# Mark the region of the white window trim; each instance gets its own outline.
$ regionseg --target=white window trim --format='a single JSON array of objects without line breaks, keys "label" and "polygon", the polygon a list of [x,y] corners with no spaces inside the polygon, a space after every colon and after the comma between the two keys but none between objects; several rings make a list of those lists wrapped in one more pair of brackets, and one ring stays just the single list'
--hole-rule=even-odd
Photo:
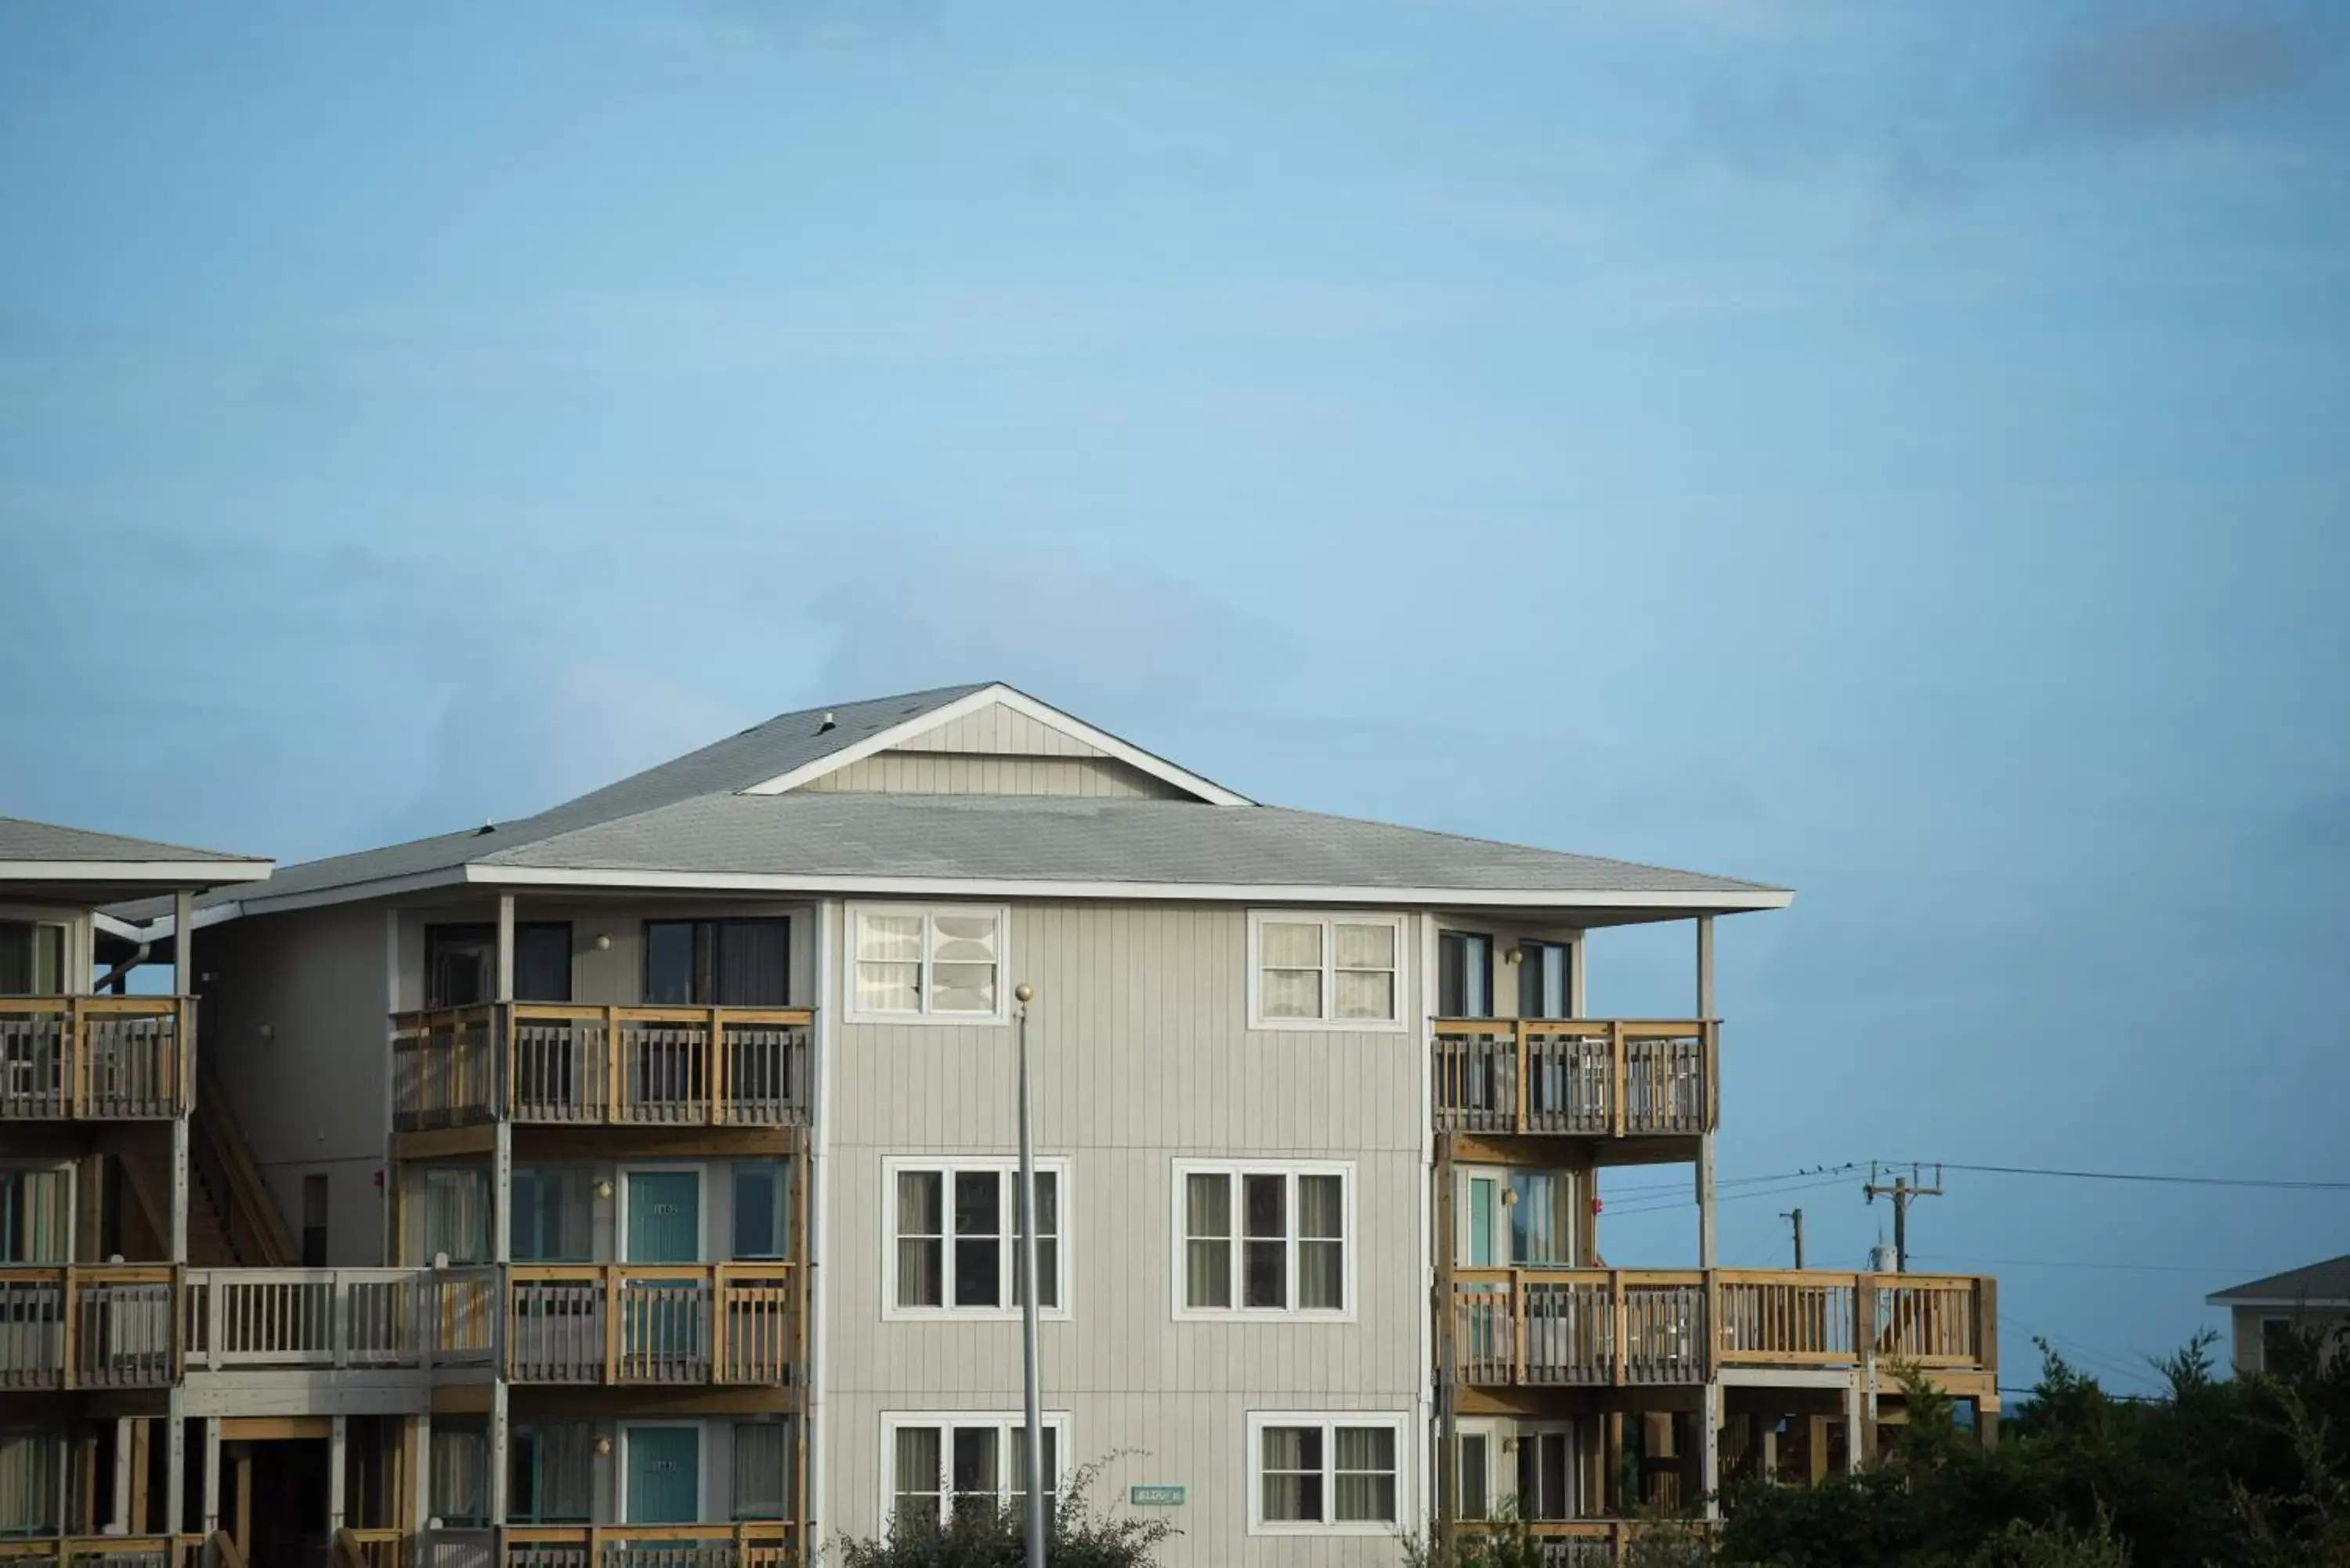
[{"label": "white window trim", "polygon": [[1483,1439],[1486,1445],[1487,1466],[1484,1494],[1480,1502],[1482,1512],[1469,1513],[1470,1500],[1464,1483],[1460,1492],[1461,1517],[1465,1520],[1491,1520],[1494,1518],[1502,1498],[1514,1494],[1500,1492],[1496,1486],[1503,1440],[1500,1420],[1463,1418],[1457,1421],[1458,1435],[1463,1439],[1477,1438]]},{"label": "white window trim", "polygon": [[[846,905],[843,949],[843,1009],[845,1021],[851,1023],[985,1026],[1007,1026],[1010,1021],[1011,962],[1011,912],[1008,904],[852,902]],[[992,1013],[930,1012],[933,920],[940,915],[993,915],[997,921],[995,1007]],[[879,1012],[861,1009],[858,1003],[858,931],[861,919],[868,914],[925,917],[920,1012]]]},{"label": "white window trim", "polygon": [[[1176,1321],[1251,1322],[1316,1321],[1333,1323],[1355,1323],[1358,1313],[1357,1262],[1360,1248],[1356,1168],[1352,1162],[1197,1159],[1179,1158],[1172,1161],[1172,1315]],[[1286,1215],[1287,1307],[1193,1307],[1188,1304],[1188,1179],[1196,1173],[1231,1176],[1233,1228],[1232,1279],[1235,1303],[1242,1294],[1244,1262],[1242,1233],[1244,1205],[1240,1178],[1246,1175],[1336,1176],[1342,1182],[1342,1309],[1335,1310],[1297,1306],[1298,1211],[1292,1180]]]},{"label": "white window trim", "polygon": [[[1331,1033],[1405,1033],[1410,973],[1408,940],[1409,916],[1389,911],[1253,909],[1249,911],[1247,990],[1248,1026],[1251,1030]],[[1263,1006],[1262,929],[1265,923],[1316,923],[1322,926],[1322,1016],[1314,1019],[1266,1018]],[[1388,1020],[1335,1019],[1336,945],[1333,928],[1338,924],[1380,925],[1392,928],[1395,933],[1394,1016]]]},{"label": "white window trim", "polygon": [[[943,1172],[944,1271],[941,1297],[951,1296],[954,1240],[951,1174],[957,1171],[992,1171],[1015,1178],[1003,1188],[1009,1199],[1005,1212],[1006,1231],[999,1250],[1003,1299],[1010,1303],[1017,1272],[1017,1156],[886,1156],[882,1162],[881,1212],[882,1318],[890,1322],[1008,1321],[1020,1319],[1022,1309],[1011,1303],[1000,1307],[903,1306],[897,1303],[897,1187],[900,1172]],[[1039,1174],[1053,1173],[1057,1186],[1057,1306],[1038,1309],[1041,1320],[1067,1321],[1073,1317],[1073,1281],[1071,1228],[1071,1161],[1066,1157],[1038,1157],[1035,1164]]]},{"label": "white window trim", "polygon": [[[994,1426],[1008,1443],[1023,1441],[1025,1417],[1024,1411],[978,1410],[885,1410],[880,1415],[879,1530],[885,1540],[893,1527],[898,1488],[895,1469],[897,1433],[906,1427]],[[1056,1433],[1054,1493],[1057,1500],[1071,1475],[1071,1416],[1067,1410],[1045,1410],[1040,1413],[1044,1427]],[[1011,1497],[1009,1448],[1001,1467],[1004,1481],[1001,1496]],[[941,1462],[950,1471],[941,1479],[951,1481],[951,1440],[941,1443]],[[942,1488],[942,1509],[951,1500]]]},{"label": "white window trim", "polygon": [[[1245,1470],[1249,1521],[1250,1535],[1391,1536],[1415,1521],[1410,1488],[1412,1468],[1410,1443],[1411,1414],[1404,1411],[1369,1409],[1347,1411],[1250,1411],[1247,1415]],[[1396,1520],[1314,1522],[1264,1520],[1263,1505],[1263,1434],[1268,1427],[1318,1426],[1324,1428],[1325,1511],[1335,1511],[1336,1427],[1386,1427],[1395,1432]]]}]

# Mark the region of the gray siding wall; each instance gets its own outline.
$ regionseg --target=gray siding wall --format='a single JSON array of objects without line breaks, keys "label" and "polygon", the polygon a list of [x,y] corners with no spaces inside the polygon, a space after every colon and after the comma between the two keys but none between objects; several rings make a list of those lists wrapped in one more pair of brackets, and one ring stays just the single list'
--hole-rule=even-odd
[{"label": "gray siding wall", "polygon": [[[644,922],[658,919],[783,917],[791,919],[789,967],[792,1005],[807,1005],[814,995],[812,911],[806,905],[769,901],[595,901],[525,894],[516,898],[516,922],[561,921],[571,924],[573,1001],[586,1005],[637,1005],[643,1001]],[[434,924],[494,922],[497,909],[494,898],[442,907],[421,907],[400,911],[399,960],[400,1008],[409,1010],[424,1006],[426,929]],[[598,937],[609,938],[608,949],[597,949]]]},{"label": "gray siding wall", "polygon": [[328,1177],[329,1262],[338,1266],[381,1263],[384,1197],[374,1178],[384,1163],[387,1104],[385,915],[379,906],[353,906],[244,919],[196,931],[192,953],[201,988],[212,998],[197,1048],[217,1075],[291,1237],[300,1244],[302,1178],[317,1172]]},{"label": "gray siding wall", "polygon": [[941,753],[972,753],[1037,756],[1097,757],[1106,755],[1098,748],[998,702],[910,737],[899,749]]},{"label": "gray siding wall", "polygon": [[[1247,1026],[1248,912],[1238,907],[1014,904],[1003,981],[1037,986],[1031,1027],[1038,1151],[1071,1161],[1065,1210],[1072,1317],[1042,1325],[1045,1405],[1071,1414],[1068,1457],[1078,1463],[1130,1449],[1104,1474],[1097,1500],[1120,1504],[1131,1481],[1182,1483],[1191,1495],[1170,1517],[1184,1532],[1163,1554],[1168,1563],[1390,1563],[1396,1549],[1386,1538],[1252,1538],[1247,1534],[1246,1417],[1250,1410],[1372,1409],[1412,1412],[1420,1389],[1426,1284],[1421,1266],[1421,1049],[1419,1032],[1252,1032]],[[832,1533],[872,1534],[879,1526],[882,1412],[1019,1408],[1022,1397],[1018,1324],[884,1322],[880,1291],[888,1204],[881,1163],[889,1155],[1011,1152],[1016,1146],[1013,1026],[840,1023],[835,1036],[829,1103],[828,1250],[819,1278],[827,1295],[825,1526]],[[1198,1156],[1351,1160],[1357,1220],[1354,1321],[1178,1322],[1174,1317],[1173,1160]],[[1404,1019],[1420,1017],[1417,921],[1402,955]],[[1414,1508],[1419,1506],[1416,1425],[1402,1458]]]},{"label": "gray siding wall", "polygon": [[801,786],[812,793],[958,794],[1165,799],[1190,798],[1183,792],[1123,762],[1105,757],[998,756],[943,752],[889,751],[858,761]]}]

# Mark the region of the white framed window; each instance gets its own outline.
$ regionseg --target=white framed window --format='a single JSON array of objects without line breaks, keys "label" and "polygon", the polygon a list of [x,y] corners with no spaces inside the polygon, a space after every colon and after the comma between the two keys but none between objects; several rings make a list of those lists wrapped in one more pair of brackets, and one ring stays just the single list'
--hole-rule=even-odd
[{"label": "white framed window", "polygon": [[1392,1533],[1410,1514],[1404,1459],[1409,1416],[1403,1412],[1359,1411],[1352,1412],[1250,1412],[1247,1420],[1251,1534],[1383,1535]]},{"label": "white framed window", "polygon": [[1255,910],[1250,912],[1249,1026],[1254,1029],[1399,1031],[1404,1028],[1403,998],[1406,918],[1391,914]]},{"label": "white framed window", "polygon": [[[954,1411],[947,1412],[884,1412],[881,1417],[881,1530],[890,1534],[900,1518],[942,1523],[956,1507],[1005,1508],[1024,1498],[1024,1417],[1021,1412]],[[1068,1413],[1043,1412],[1046,1508],[1055,1508],[1068,1449]]]},{"label": "white framed window", "polygon": [[[1017,1318],[1020,1307],[1017,1158],[956,1156],[941,1158],[895,1157],[884,1158],[883,1317],[889,1320]],[[1040,1316],[1064,1321],[1071,1316],[1068,1241],[1064,1223],[1070,1167],[1066,1158],[1036,1160],[1037,1243]]]},{"label": "white framed window", "polygon": [[846,989],[848,1022],[1002,1023],[1007,1021],[1006,941],[1009,911],[1004,906],[856,904],[848,906]]},{"label": "white framed window", "polygon": [[1300,1316],[1350,1321],[1355,1317],[1356,1210],[1354,1168],[1350,1163],[1178,1160],[1173,1162],[1174,1315],[1178,1320]]}]

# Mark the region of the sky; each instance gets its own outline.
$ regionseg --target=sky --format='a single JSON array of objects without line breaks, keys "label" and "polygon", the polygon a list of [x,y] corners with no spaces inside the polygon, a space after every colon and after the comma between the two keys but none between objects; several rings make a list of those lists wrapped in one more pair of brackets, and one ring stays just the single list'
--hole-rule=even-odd
[{"label": "sky", "polygon": [[[790,708],[967,680],[1003,679],[1262,800],[1789,885],[1795,907],[1723,924],[1724,1181],[1877,1158],[2317,1181],[2350,1180],[2350,21],[2327,4],[1880,5],[1870,0],[1442,0],[1116,5],[912,0],[171,7],[0,5],[0,594],[19,669],[0,691],[0,811],[296,860],[521,814]],[[2068,1181],[1955,1172],[1912,1212],[1916,1265],[2000,1272],[2006,1382],[2029,1383],[2038,1334],[2122,1388],[2216,1314],[2206,1291],[2350,1250],[2350,1194]],[[1783,1209],[1803,1203],[1812,1264],[1854,1267],[1889,1221],[1853,1172],[1722,1206],[1723,1263],[1784,1262]],[[1594,939],[1592,1011],[1669,1016],[1691,1005],[1687,927]],[[1694,1216],[1653,1169],[1611,1177],[1610,1261],[1666,1265],[1691,1255]]]}]

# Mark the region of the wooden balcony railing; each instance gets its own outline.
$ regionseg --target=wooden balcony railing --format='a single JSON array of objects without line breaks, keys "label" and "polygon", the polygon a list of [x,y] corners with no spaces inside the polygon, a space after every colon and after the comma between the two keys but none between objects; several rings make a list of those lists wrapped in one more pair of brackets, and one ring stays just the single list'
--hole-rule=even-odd
[{"label": "wooden balcony railing", "polygon": [[179,1115],[191,1101],[194,1004],[192,999],[147,996],[0,997],[0,1121],[43,1119],[168,1119]]},{"label": "wooden balcony railing", "polygon": [[712,1264],[515,1265],[508,1285],[507,1376],[515,1382],[598,1385],[798,1384],[803,1354],[798,1270],[788,1262]]},{"label": "wooden balcony railing", "polygon": [[179,1536],[113,1535],[73,1536],[19,1539],[0,1538],[0,1568],[197,1568],[204,1538],[191,1534]]},{"label": "wooden balcony railing", "polygon": [[406,1561],[410,1532],[397,1528],[344,1526],[337,1530],[331,1544],[332,1568],[408,1568]]},{"label": "wooden balcony railing", "polygon": [[1995,1282],[1981,1276],[1745,1271],[1460,1270],[1453,1271],[1451,1340],[1455,1376],[1463,1385],[1490,1386],[1611,1386],[1704,1382],[1721,1366],[1849,1366],[1867,1360],[1934,1369],[1996,1369]]},{"label": "wooden balcony railing", "polygon": [[1433,1025],[1434,1114],[1437,1131],[1599,1137],[1698,1134],[1713,1130],[1718,1121],[1718,1023],[1711,1021],[1439,1020]]},{"label": "wooden balcony railing", "polygon": [[494,1360],[499,1288],[494,1268],[448,1269],[348,1268],[307,1270],[198,1270],[188,1272],[184,1334],[186,1365],[191,1371],[276,1366],[298,1367],[486,1366]]},{"label": "wooden balcony railing", "polygon": [[172,1265],[74,1265],[42,1267],[0,1267],[0,1389],[138,1388],[169,1386],[180,1376],[180,1347],[174,1334],[176,1271]]},{"label": "wooden balcony railing", "polygon": [[782,1568],[795,1560],[795,1525],[782,1521],[740,1521],[725,1524],[574,1526],[509,1526],[504,1532],[505,1568]]},{"label": "wooden balcony railing", "polygon": [[396,1124],[406,1130],[462,1125],[504,1116],[515,1121],[550,1124],[799,1126],[811,1119],[811,1013],[804,1009],[582,1006],[525,1002],[399,1014],[394,1017],[394,1098]]},{"label": "wooden balcony railing", "polygon": [[[1704,1527],[1695,1521],[1631,1521],[1621,1520],[1580,1519],[1569,1521],[1524,1521],[1524,1532],[1533,1537],[1543,1568],[1607,1568],[1627,1559],[1631,1542],[1645,1532],[1675,1536],[1701,1534]],[[1457,1528],[1466,1534],[1488,1533],[1506,1528],[1488,1521],[1460,1521]]]}]

